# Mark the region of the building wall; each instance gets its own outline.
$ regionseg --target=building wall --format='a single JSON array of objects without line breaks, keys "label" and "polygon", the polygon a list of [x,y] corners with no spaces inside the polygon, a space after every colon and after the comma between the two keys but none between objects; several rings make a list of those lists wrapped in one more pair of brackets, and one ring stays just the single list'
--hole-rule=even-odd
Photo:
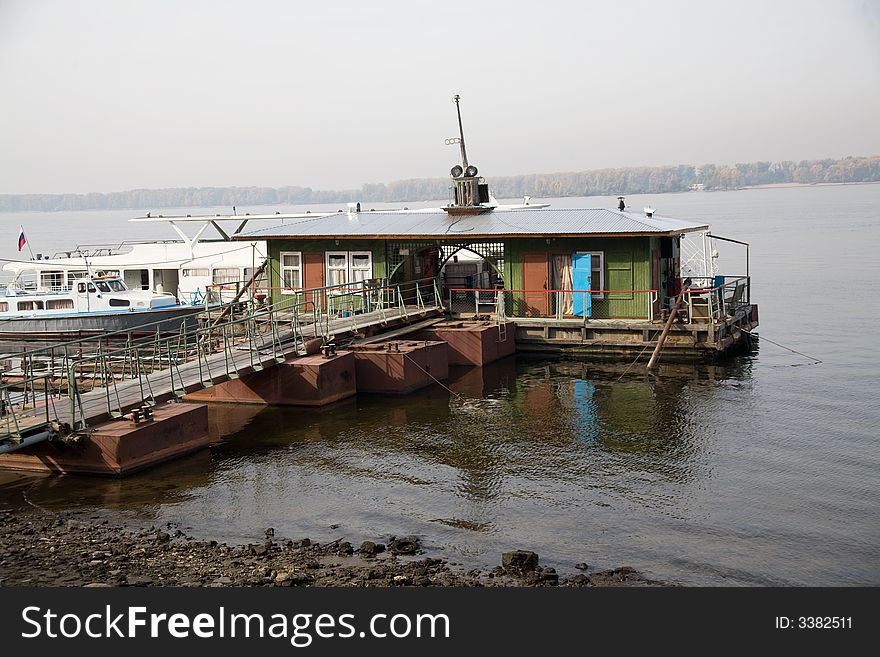
[{"label": "building wall", "polygon": [[[650,259],[652,238],[644,237],[627,238],[552,238],[549,244],[545,238],[517,238],[505,240],[504,280],[506,289],[523,289],[523,253],[544,253],[549,257],[555,254],[570,254],[581,251],[603,252],[605,257],[605,289],[626,290],[652,289],[652,276]],[[279,262],[281,252],[291,251],[297,252],[356,251],[371,251],[373,259],[373,278],[387,277],[386,254],[386,240],[342,240],[295,240],[268,240],[268,247],[271,269],[271,284],[274,289],[273,300],[277,301],[280,297],[276,291],[281,287]],[[648,316],[646,293],[617,292],[605,295],[606,299],[594,300],[595,316],[617,318],[643,318]]]},{"label": "building wall", "polygon": [[323,254],[328,251],[368,251],[372,252],[373,278],[386,278],[385,245],[385,240],[347,240],[339,239],[337,245],[336,240],[268,240],[268,253],[270,262],[272,294],[273,301],[278,301],[280,297],[278,292],[281,287],[280,272],[280,252],[286,252],[319,253]]},{"label": "building wall", "polygon": [[[548,257],[555,254],[571,254],[584,251],[605,253],[605,290],[644,290],[651,289],[650,237],[634,237],[629,238],[551,238],[549,245],[545,238],[509,239],[506,247],[505,280],[507,289],[524,289],[522,261],[524,253],[545,253]],[[637,293],[608,293],[603,300],[593,300],[594,316],[605,316],[611,318],[644,318],[648,316],[648,295]]]}]

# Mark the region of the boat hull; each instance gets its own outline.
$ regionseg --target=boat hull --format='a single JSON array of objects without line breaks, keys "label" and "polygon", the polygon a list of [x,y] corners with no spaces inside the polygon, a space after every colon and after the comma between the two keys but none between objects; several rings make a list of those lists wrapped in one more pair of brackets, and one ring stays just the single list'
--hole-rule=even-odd
[{"label": "boat hull", "polygon": [[187,330],[196,328],[199,309],[188,306],[175,306],[173,307],[131,312],[117,312],[73,313],[64,315],[0,318],[0,341],[60,341],[66,339],[74,339],[117,332],[143,334],[155,334],[158,328],[160,333],[178,333],[185,325]]}]

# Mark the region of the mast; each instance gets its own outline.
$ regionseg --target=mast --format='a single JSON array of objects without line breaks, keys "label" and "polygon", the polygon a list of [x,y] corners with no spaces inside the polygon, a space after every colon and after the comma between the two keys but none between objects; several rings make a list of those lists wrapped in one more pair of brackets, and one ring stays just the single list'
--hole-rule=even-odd
[{"label": "mast", "polygon": [[456,106],[458,121],[460,132],[460,147],[462,163],[462,168],[467,169],[468,163],[466,152],[465,142],[459,102],[461,97],[457,94],[452,98]]},{"label": "mast", "polygon": [[446,145],[459,144],[461,156],[461,165],[453,166],[450,173],[454,183],[454,203],[443,209],[449,214],[477,214],[491,210],[488,186],[479,176],[477,167],[468,163],[460,107],[460,96],[456,93],[453,98],[456,108],[459,130],[459,137],[445,139]]}]

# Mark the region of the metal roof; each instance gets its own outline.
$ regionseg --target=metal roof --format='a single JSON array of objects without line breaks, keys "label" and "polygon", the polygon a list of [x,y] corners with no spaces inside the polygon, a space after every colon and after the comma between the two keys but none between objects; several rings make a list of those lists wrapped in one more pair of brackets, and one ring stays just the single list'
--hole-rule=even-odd
[{"label": "metal roof", "polygon": [[377,211],[343,212],[285,221],[277,225],[238,234],[235,239],[324,238],[416,238],[449,239],[495,237],[617,235],[653,235],[676,234],[708,229],[706,224],[655,216],[649,218],[643,214],[604,209],[526,208],[511,210],[496,210],[473,215],[450,215],[441,209],[398,211]]}]

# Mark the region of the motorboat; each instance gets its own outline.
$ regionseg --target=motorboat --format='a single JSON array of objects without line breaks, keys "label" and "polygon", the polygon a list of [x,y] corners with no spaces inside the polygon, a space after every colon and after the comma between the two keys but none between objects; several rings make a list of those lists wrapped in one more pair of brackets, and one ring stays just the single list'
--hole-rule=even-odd
[{"label": "motorboat", "polygon": [[71,277],[70,284],[47,287],[42,285],[43,273],[37,270],[21,270],[14,280],[0,290],[0,340],[41,340],[135,331],[139,333],[178,332],[186,321],[196,326],[198,310],[189,305],[179,303],[173,294],[144,290],[131,290],[118,275],[102,272],[89,272]]},{"label": "motorboat", "polygon": [[[51,292],[70,288],[77,280],[91,272],[99,271],[122,280],[129,291],[139,291],[162,295],[171,295],[180,304],[203,307],[233,300],[266,259],[265,241],[233,242],[221,226],[222,221],[236,220],[243,226],[249,217],[234,216],[168,217],[147,215],[129,221],[166,222],[178,235],[180,239],[125,241],[115,244],[79,245],[48,257],[38,255],[36,259],[8,262],[2,269],[16,276],[25,271],[36,271],[38,288]],[[242,295],[246,301],[266,286],[265,280],[259,280]],[[186,222],[200,223],[193,237],[188,236],[180,226]],[[204,237],[210,227],[216,228],[218,236]]]}]

